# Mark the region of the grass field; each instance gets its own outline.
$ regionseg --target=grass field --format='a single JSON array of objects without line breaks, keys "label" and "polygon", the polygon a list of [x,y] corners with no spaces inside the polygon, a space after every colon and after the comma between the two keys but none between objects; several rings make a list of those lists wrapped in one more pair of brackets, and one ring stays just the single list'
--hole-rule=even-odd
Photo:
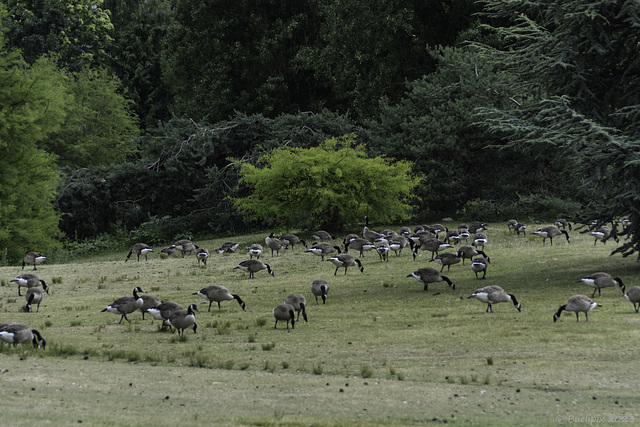
[{"label": "grass field", "polygon": [[[442,272],[457,284],[454,291],[442,282],[423,292],[423,285],[407,275],[421,267],[434,266],[427,251],[414,261],[408,249],[382,263],[375,252],[362,256],[363,274],[353,267],[334,276],[335,266],[298,247],[272,258],[267,249],[260,259],[271,265],[276,277],[260,271],[253,280],[234,266],[249,257],[243,252],[221,255],[214,252],[225,241],[234,240],[243,246],[263,242],[268,233],[194,242],[212,252],[206,267],[199,266],[194,256],[163,259],[151,254],[148,261],[124,260],[130,248],[68,264],[44,263],[36,272],[51,288],[38,313],[24,313],[25,300],[10,281],[21,272],[20,267],[0,267],[0,321],[21,321],[40,331],[47,341],[47,350],[0,345],[0,392],[3,404],[1,425],[67,425],[80,422],[92,425],[263,425],[296,426],[406,425],[448,423],[475,425],[537,425],[639,422],[640,380],[633,374],[640,334],[640,317],[618,288],[606,288],[593,299],[603,306],[590,312],[588,323],[567,312],[554,324],[552,314],[574,294],[592,295],[592,289],[576,281],[590,273],[603,270],[623,280],[627,288],[640,284],[640,266],[634,257],[609,256],[616,242],[595,245],[592,237],[572,230],[570,245],[562,236],[543,246],[538,236],[515,236],[502,224],[489,224],[486,252],[491,258],[486,280],[477,280],[467,261]],[[197,334],[187,329],[184,339],[159,327],[161,323],[139,313],[128,315],[132,322],[117,324],[120,316],[100,311],[118,297],[130,295],[135,285],[167,301],[199,305]],[[308,324],[301,320],[289,331],[280,322],[276,331],[271,310],[293,292],[307,296]],[[477,287],[499,285],[519,299],[522,313],[508,303],[493,305],[494,313],[485,313],[486,305],[469,297]],[[193,293],[210,284],[222,284],[246,301],[246,312],[235,301],[223,302],[221,310]],[[310,291],[313,279],[326,278],[331,285],[326,305],[317,304]],[[530,233],[539,225],[529,224]]]}]

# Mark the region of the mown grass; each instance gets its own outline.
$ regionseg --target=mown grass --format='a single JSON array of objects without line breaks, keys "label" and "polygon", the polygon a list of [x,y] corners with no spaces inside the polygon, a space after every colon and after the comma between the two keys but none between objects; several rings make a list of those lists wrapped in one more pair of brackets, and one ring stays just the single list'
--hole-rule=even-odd
[{"label": "mown grass", "polygon": [[[576,280],[598,270],[622,278],[628,287],[639,284],[640,268],[635,258],[609,257],[615,242],[593,246],[593,238],[573,231],[570,246],[563,237],[544,247],[539,237],[516,237],[502,224],[490,224],[486,251],[491,258],[486,280],[477,280],[467,261],[442,272],[456,283],[455,291],[444,284],[432,284],[426,293],[419,282],[406,276],[419,267],[436,266],[425,251],[415,262],[408,251],[383,263],[374,252],[363,256],[364,274],[353,268],[333,276],[335,267],[299,247],[272,258],[268,252],[260,258],[275,270],[275,278],[260,271],[253,280],[234,267],[248,256],[243,253],[220,255],[214,252],[228,238],[195,242],[212,253],[207,267],[198,266],[194,256],[162,260],[153,256],[146,262],[123,262],[130,247],[117,254],[101,254],[78,263],[41,265],[36,273],[52,287],[37,313],[23,313],[24,300],[9,280],[22,271],[17,267],[0,268],[0,321],[21,321],[39,330],[47,340],[47,350],[0,347],[1,377],[7,385],[2,392],[9,404],[35,398],[38,408],[27,413],[18,405],[2,414],[4,423],[23,426],[47,418],[57,425],[79,420],[96,424],[205,424],[213,422],[231,425],[400,425],[447,421],[485,425],[550,425],[577,415],[636,417],[638,379],[629,374],[640,332],[640,317],[618,289],[607,288],[593,298],[604,306],[590,313],[588,324],[568,312],[555,324],[551,316],[573,294],[591,295],[592,290]],[[164,300],[199,304],[197,335],[188,329],[182,340],[139,312],[128,316],[133,322],[118,324],[119,316],[99,311],[119,296],[130,295],[136,285]],[[302,320],[288,331],[280,323],[276,331],[271,310],[293,292],[307,295],[308,324]],[[523,308],[519,314],[511,304],[495,304],[493,314],[485,312],[486,305],[468,297],[477,287],[495,284],[516,295]],[[234,301],[222,303],[221,310],[192,293],[211,284],[223,284],[247,302],[246,312]],[[311,282],[320,277],[330,281],[328,304],[317,304],[310,291]],[[263,242],[267,232],[234,238],[242,247]],[[59,389],[65,392],[63,405],[46,401]],[[116,416],[108,411],[123,407],[153,410],[127,410]]]}]

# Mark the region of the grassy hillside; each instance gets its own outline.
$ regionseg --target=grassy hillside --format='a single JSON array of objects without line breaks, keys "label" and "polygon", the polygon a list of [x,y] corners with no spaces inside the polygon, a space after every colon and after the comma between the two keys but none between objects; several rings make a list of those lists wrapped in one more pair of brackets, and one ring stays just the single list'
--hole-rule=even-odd
[{"label": "grassy hillside", "polygon": [[[23,313],[24,299],[10,280],[23,271],[18,267],[0,268],[0,321],[21,321],[40,331],[47,341],[46,351],[0,345],[0,376],[4,403],[3,424],[28,425],[49,419],[54,425],[80,421],[94,425],[186,424],[273,425],[402,425],[435,422],[488,425],[548,425],[589,416],[616,421],[640,421],[637,413],[639,380],[628,372],[636,358],[640,319],[619,288],[607,288],[593,299],[603,305],[590,313],[588,323],[567,312],[554,324],[552,314],[574,294],[592,295],[592,289],[576,281],[589,273],[604,271],[622,279],[627,287],[639,284],[640,267],[635,258],[609,257],[615,242],[593,244],[593,238],[573,230],[571,245],[561,236],[545,247],[537,236],[515,236],[502,224],[490,224],[486,251],[491,259],[486,280],[477,280],[467,261],[442,272],[457,284],[454,291],[443,283],[430,285],[429,291],[408,275],[419,267],[438,267],[425,251],[414,261],[408,249],[382,263],[375,252],[362,256],[363,274],[353,267],[334,276],[335,266],[298,247],[273,257],[267,249],[260,259],[271,265],[276,277],[260,271],[253,280],[234,266],[249,257],[243,252],[221,255],[214,252],[226,240],[194,241],[211,252],[207,267],[199,266],[194,256],[163,259],[151,254],[148,262],[124,261],[130,247],[117,254],[80,263],[39,266],[37,273],[51,288],[38,313]],[[128,316],[132,323],[117,324],[120,316],[100,311],[118,297],[130,295],[136,285],[166,301],[199,305],[197,334],[187,329],[184,340],[160,328],[160,323],[138,312]],[[309,323],[297,322],[294,329],[274,328],[273,308],[293,292],[306,295]],[[486,305],[469,297],[478,286],[499,285],[517,297],[523,312],[517,312],[511,303],[494,304],[494,313],[485,313]],[[235,301],[223,302],[221,310],[193,293],[213,283],[226,286],[246,302],[246,312]],[[317,304],[310,291],[313,279],[324,278],[331,284],[327,304]],[[242,248],[252,243],[264,243],[266,233],[236,237]],[[529,224],[530,233],[539,225]]]}]

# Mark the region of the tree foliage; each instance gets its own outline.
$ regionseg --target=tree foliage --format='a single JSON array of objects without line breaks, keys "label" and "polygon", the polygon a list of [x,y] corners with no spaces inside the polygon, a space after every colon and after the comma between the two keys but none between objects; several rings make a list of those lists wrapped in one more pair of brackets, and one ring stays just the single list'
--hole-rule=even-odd
[{"label": "tree foliage", "polygon": [[323,228],[334,231],[341,231],[356,224],[365,214],[379,222],[385,223],[408,218],[411,207],[410,202],[412,189],[419,184],[419,179],[411,175],[410,163],[402,161],[394,162],[382,157],[367,158],[364,147],[356,145],[354,135],[332,138],[315,148],[280,148],[262,157],[258,164],[242,163],[240,170],[240,182],[251,190],[248,196],[234,199],[235,206],[253,219],[269,217],[276,224],[288,227]]}]

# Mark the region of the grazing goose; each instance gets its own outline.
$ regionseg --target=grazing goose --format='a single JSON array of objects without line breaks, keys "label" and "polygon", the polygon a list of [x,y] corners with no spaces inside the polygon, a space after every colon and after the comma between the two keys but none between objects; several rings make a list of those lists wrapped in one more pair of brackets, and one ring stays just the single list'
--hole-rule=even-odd
[{"label": "grazing goose", "polygon": [[292,250],[296,244],[302,244],[306,249],[307,245],[305,241],[301,239],[297,236],[293,234],[286,234],[282,236],[280,236],[280,239],[285,246],[285,249],[288,249],[290,245]]},{"label": "grazing goose", "polygon": [[[606,240],[610,237],[611,233],[611,228],[607,226],[602,226],[592,232],[589,234],[595,238],[594,242],[594,246],[596,246],[598,240],[600,240],[605,244],[606,244]],[[614,240],[618,243],[619,243],[619,239],[615,236],[614,235]]]},{"label": "grazing goose", "polygon": [[216,251],[220,254],[226,254],[233,253],[237,250],[240,245],[238,243],[230,242],[226,242],[221,245],[221,247]]},{"label": "grazing goose", "polygon": [[389,244],[390,250],[393,250],[397,257],[401,254],[402,249],[409,245],[409,239],[403,235],[399,235],[399,236],[394,237],[389,240]]},{"label": "grazing goose", "polygon": [[485,233],[475,233],[473,239],[472,247],[473,246],[478,247],[482,247],[484,250],[484,246],[487,244],[488,240],[487,237]]},{"label": "grazing goose", "polygon": [[32,265],[34,266],[33,270],[37,270],[36,265],[43,263],[46,259],[46,257],[40,253],[38,252],[28,252],[23,259],[22,267],[23,271],[26,265]]},{"label": "grazing goose", "polygon": [[43,351],[46,347],[46,342],[39,332],[34,329],[30,329],[26,324],[15,322],[5,322],[0,324],[0,341],[16,346],[23,343],[32,342],[34,347],[37,348],[41,344]]},{"label": "grazing goose", "polygon": [[567,304],[560,306],[558,311],[554,314],[553,319],[555,323],[560,316],[563,310],[567,311],[571,311],[575,312],[576,316],[576,320],[579,321],[579,317],[578,316],[579,312],[584,312],[587,323],[588,321],[588,312],[593,309],[597,307],[601,307],[601,305],[593,301],[589,298],[583,295],[574,295],[568,299]]},{"label": "grazing goose", "polygon": [[472,221],[474,222],[471,222],[468,228],[468,230],[471,234],[475,234],[476,233],[481,232],[487,229],[486,225],[488,224],[477,221]]},{"label": "grazing goose", "polygon": [[434,261],[441,264],[441,268],[440,272],[442,272],[445,266],[449,269],[447,270],[450,271],[450,266],[458,263],[462,260],[461,256],[457,253],[451,252],[446,252],[436,256],[432,261]]},{"label": "grazing goose", "polygon": [[309,249],[304,252],[312,253],[317,256],[321,256],[322,261],[324,261],[324,257],[327,255],[337,251],[339,255],[342,252],[338,246],[333,246],[328,243],[320,242],[322,243],[314,243]]},{"label": "grazing goose", "polygon": [[195,322],[195,312],[193,311],[200,312],[195,304],[190,304],[187,310],[176,310],[172,312],[167,321],[167,324],[173,327],[178,330],[178,335],[184,335],[184,330],[187,328],[192,327],[195,335],[197,329],[197,325]]},{"label": "grazing goose", "polygon": [[617,285],[622,289],[624,294],[624,285],[621,279],[617,277],[613,278],[610,274],[603,272],[597,272],[588,276],[577,281],[577,282],[581,282],[589,286],[594,288],[594,290],[591,298],[595,298],[595,292],[598,291],[599,297],[601,294],[601,289],[608,287],[614,287]]},{"label": "grazing goose", "polygon": [[334,273],[334,277],[337,273],[338,269],[343,267],[345,270],[345,275],[346,275],[348,267],[357,265],[362,273],[364,269],[362,265],[360,260],[347,253],[343,253],[332,257],[327,260],[336,266],[336,268]]},{"label": "grazing goose", "polygon": [[477,279],[478,277],[478,273],[482,272],[483,276],[479,279],[485,279],[488,265],[488,260],[483,257],[477,257],[472,260],[471,268],[474,272],[476,276]]},{"label": "grazing goose", "polygon": [[21,287],[31,288],[33,287],[44,286],[46,285],[44,281],[39,279],[38,276],[32,273],[22,273],[15,278],[10,282],[17,282],[18,286],[18,295],[21,296]]},{"label": "grazing goose", "polygon": [[348,233],[343,240],[343,245],[346,247],[351,241],[359,238],[359,236],[357,234],[353,233]]},{"label": "grazing goose", "polygon": [[467,242],[470,236],[470,232],[469,232],[468,228],[464,227],[459,227],[458,230],[458,234],[460,237],[460,241],[465,240],[463,241]]},{"label": "grazing goose", "polygon": [[241,308],[245,311],[245,304],[243,300],[237,295],[230,292],[226,287],[218,285],[211,285],[193,294],[194,295],[198,295],[208,300],[209,302],[209,306],[208,310],[210,313],[211,304],[216,301],[220,310],[221,308],[220,303],[223,301],[228,301],[237,300]]},{"label": "grazing goose", "polygon": [[158,306],[161,302],[157,296],[153,295],[143,295],[139,297],[142,299],[142,306],[138,309],[142,314],[143,321],[145,317],[145,313],[154,308]]},{"label": "grazing goose", "polygon": [[570,222],[569,222],[565,219],[559,219],[555,221],[554,225],[559,228],[565,229],[568,227],[570,231],[572,230],[572,226]]},{"label": "grazing goose", "polygon": [[375,248],[379,255],[381,261],[387,261],[388,263],[388,257],[390,249],[390,244],[385,240],[381,240],[376,243],[376,247]]},{"label": "grazing goose", "polygon": [[[628,300],[633,303],[634,308],[636,313],[638,313],[640,308],[640,286],[632,286],[623,296]],[[635,305],[638,304],[637,306]]]},{"label": "grazing goose", "polygon": [[162,326],[164,326],[171,315],[175,311],[179,310],[183,310],[183,308],[180,304],[173,302],[161,302],[160,304],[152,308],[147,309],[147,312],[153,316],[157,320],[162,320]]},{"label": "grazing goose", "polygon": [[421,245],[415,245],[413,249],[413,259],[415,260],[419,250],[423,250],[430,251],[432,254],[431,260],[435,259],[434,258],[439,252],[448,248],[453,248],[450,244],[444,242],[436,238],[429,238],[424,240]]},{"label": "grazing goose", "polygon": [[170,247],[165,247],[159,252],[159,256],[163,259],[165,259],[176,255],[176,251],[174,248]]},{"label": "grazing goose", "polygon": [[283,242],[275,237],[273,231],[269,236],[265,238],[265,243],[267,247],[271,249],[272,257],[273,257],[274,250],[276,251],[276,255],[279,256],[279,251],[285,248],[285,246]]},{"label": "grazing goose", "polygon": [[125,260],[126,263],[134,252],[137,256],[138,263],[140,260],[140,255],[144,255],[145,259],[145,261],[147,261],[147,257],[149,253],[153,252],[153,250],[147,245],[143,243],[135,243],[132,248],[128,254]]},{"label": "grazing goose", "polygon": [[424,283],[424,290],[428,292],[428,285],[431,283],[435,283],[444,281],[447,282],[450,287],[455,290],[455,285],[449,278],[445,276],[441,276],[439,272],[435,269],[428,267],[424,268],[421,268],[410,274],[406,277],[412,277],[421,282]]},{"label": "grazing goose", "polygon": [[409,227],[403,226],[399,231],[399,235],[406,237],[410,236],[411,235],[411,231]]},{"label": "grazing goose", "polygon": [[311,234],[312,237],[318,241],[333,240],[334,238],[331,234],[323,230],[319,230]]},{"label": "grazing goose", "polygon": [[208,249],[204,248],[198,248],[196,251],[196,258],[198,262],[198,265],[200,265],[201,260],[205,267],[209,256],[209,252]]},{"label": "grazing goose", "polygon": [[511,219],[507,221],[507,226],[509,230],[515,233],[518,222],[516,219]]},{"label": "grazing goose", "polygon": [[465,259],[474,259],[472,258],[478,255],[481,255],[487,259],[487,262],[490,262],[490,258],[486,254],[485,252],[474,247],[470,245],[462,245],[458,250],[458,256],[462,258],[463,266]]},{"label": "grazing goose", "polygon": [[384,235],[382,234],[369,229],[369,217],[365,215],[364,217],[365,221],[365,225],[362,232],[362,236],[363,238],[372,242],[375,242],[379,240],[384,238]]},{"label": "grazing goose", "polygon": [[289,329],[289,321],[293,330],[295,326],[295,310],[292,305],[288,304],[280,304],[273,310],[273,314],[275,318],[275,324],[274,329],[277,329],[277,325],[278,321],[282,320],[287,322],[287,329]]},{"label": "grazing goose", "polygon": [[450,244],[453,243],[454,245],[460,243],[461,239],[461,237],[458,230],[449,230],[446,235],[445,242]]},{"label": "grazing goose", "polygon": [[255,256],[258,260],[263,251],[263,247],[259,244],[252,244],[251,246],[247,247],[247,249],[251,259]]},{"label": "grazing goose", "polygon": [[294,294],[289,295],[284,302],[284,303],[292,306],[297,313],[296,321],[299,321],[300,314],[301,312],[306,323],[308,319],[305,308],[306,306],[306,298],[301,294]]},{"label": "grazing goose", "polygon": [[499,286],[487,286],[476,290],[468,299],[475,298],[483,302],[488,304],[486,311],[493,313],[492,304],[496,304],[498,303],[512,301],[515,308],[520,312],[521,310],[521,304],[518,302],[513,294],[508,294]]},{"label": "grazing goose", "polygon": [[516,226],[516,230],[515,230],[518,236],[522,233],[526,236],[526,230],[527,228],[525,224],[518,223]]},{"label": "grazing goose", "polygon": [[329,284],[327,280],[323,279],[317,279],[312,282],[311,289],[312,293],[315,297],[317,304],[319,304],[318,299],[319,295],[322,299],[324,305],[326,302],[326,300],[329,289]]},{"label": "grazing goose", "polygon": [[32,304],[37,304],[37,312],[39,312],[39,307],[44,295],[43,291],[49,294],[47,285],[43,285],[43,289],[36,287],[29,288],[25,294],[25,298],[27,302],[25,308],[27,312],[30,312]]},{"label": "grazing goose", "polygon": [[182,255],[183,259],[186,253],[191,254],[194,250],[198,249],[198,246],[194,244],[191,240],[187,239],[183,239],[174,243],[171,247],[172,248],[182,253]]},{"label": "grazing goose", "polygon": [[371,242],[369,240],[357,237],[346,242],[345,245],[345,253],[348,253],[349,249],[357,250],[360,252],[360,256],[364,256],[364,251],[367,251],[375,249],[375,245]]},{"label": "grazing goose", "polygon": [[550,241],[552,247],[553,243],[553,238],[564,234],[566,238],[568,243],[570,243],[570,237],[566,230],[562,229],[562,230],[558,229],[555,225],[550,225],[538,229],[532,234],[539,236],[543,238],[543,245],[544,247],[547,237]]},{"label": "grazing goose", "polygon": [[249,277],[250,279],[254,278],[254,274],[262,270],[267,269],[268,273],[274,278],[274,273],[269,265],[262,262],[258,260],[253,260],[251,259],[243,261],[236,267],[233,269],[239,269],[249,273]]},{"label": "grazing goose", "polygon": [[101,311],[102,312],[108,311],[112,313],[121,315],[121,320],[120,318],[119,325],[125,318],[130,324],[130,320],[125,316],[141,308],[143,304],[143,300],[138,296],[138,292],[143,293],[142,289],[140,287],[136,287],[133,291],[133,297],[129,296],[123,297],[117,299],[111,304]]}]

